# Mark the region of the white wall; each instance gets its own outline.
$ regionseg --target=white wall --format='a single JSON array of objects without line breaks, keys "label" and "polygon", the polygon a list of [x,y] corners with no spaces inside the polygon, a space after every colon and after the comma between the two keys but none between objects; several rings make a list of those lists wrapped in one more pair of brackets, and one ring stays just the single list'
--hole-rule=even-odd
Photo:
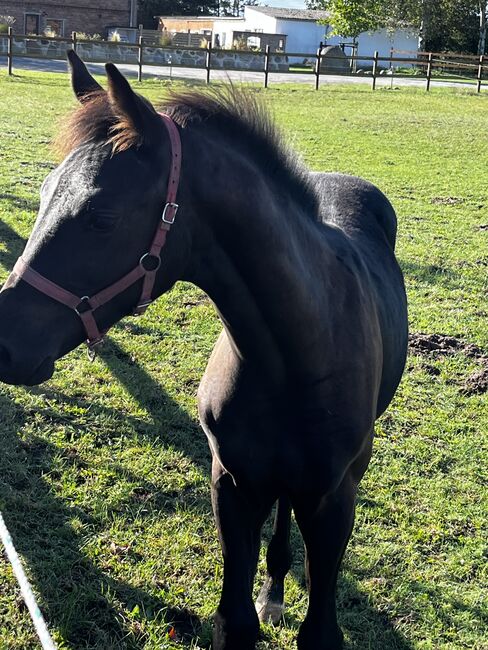
[{"label": "white wall", "polygon": [[[391,48],[402,50],[407,50],[417,52],[419,39],[418,35],[412,31],[404,30],[397,30],[391,35],[385,28],[372,33],[364,33],[359,36],[358,41],[358,55],[372,56],[375,50],[378,51],[379,56],[389,57]],[[394,55],[404,57],[414,57],[415,53],[408,55]],[[383,67],[387,67],[387,62],[379,62]],[[393,64],[396,66],[405,64]],[[357,63],[361,64],[361,60]]]},{"label": "white wall", "polygon": [[246,26],[245,29],[250,31],[259,30],[268,33],[281,33],[277,28],[277,21],[274,17],[266,15],[260,12],[255,10],[250,6],[245,6],[244,11],[244,18]]},{"label": "white wall", "polygon": [[217,19],[214,21],[213,36],[213,44],[215,44],[215,35],[219,34],[220,46],[228,49],[232,47],[233,31],[244,31],[248,28],[244,26],[246,21],[242,18],[238,18],[234,20],[224,19]]},{"label": "white wall", "polygon": [[[266,33],[283,34],[287,36],[286,45],[286,51],[315,54],[320,42],[325,42],[329,45],[335,45],[344,42],[351,42],[352,39],[339,36],[327,36],[327,26],[304,20],[291,20],[277,19],[255,10],[250,6],[246,6],[244,12],[244,18],[215,20],[214,27],[214,33],[219,33],[221,46],[230,47],[232,43],[232,31],[261,31]],[[391,48],[416,52],[418,48],[418,34],[407,30],[398,30],[391,34],[384,29],[371,33],[365,32],[358,37],[358,56],[373,56],[375,49],[382,56],[389,57]],[[358,61],[358,65],[372,65],[371,61]],[[346,47],[345,54],[350,54],[351,50]]]},{"label": "white wall", "polygon": [[277,19],[277,32],[282,33],[287,35],[286,48],[286,52],[308,53],[315,54],[321,41],[324,41],[326,25],[320,25],[312,21],[289,20]]},{"label": "white wall", "polygon": [[[329,45],[338,45],[345,42],[350,43],[352,39],[339,36],[326,36],[326,30],[327,26],[305,21],[277,20],[278,33],[288,34],[286,51],[293,52],[315,53],[321,41]],[[413,57],[418,49],[418,34],[407,30],[398,30],[391,34],[385,28],[372,33],[365,32],[358,37],[358,56],[373,56],[376,50],[380,56],[389,57],[391,48],[412,51],[411,55],[400,55]],[[350,55],[352,50],[346,47],[345,54]],[[358,61],[359,65],[367,65],[367,61]]]}]

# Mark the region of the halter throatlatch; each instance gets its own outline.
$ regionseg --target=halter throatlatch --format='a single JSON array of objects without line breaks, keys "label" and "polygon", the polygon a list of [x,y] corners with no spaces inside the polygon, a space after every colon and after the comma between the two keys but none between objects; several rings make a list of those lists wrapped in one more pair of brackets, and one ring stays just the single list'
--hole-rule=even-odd
[{"label": "halter throatlatch", "polygon": [[133,315],[142,315],[152,301],[152,294],[157,272],[161,265],[161,251],[165,244],[168,232],[174,222],[178,207],[176,200],[181,168],[181,142],[178,130],[172,119],[164,114],[160,114],[169,134],[171,149],[171,164],[165,205],[149,250],[142,255],[137,266],[117,281],[94,295],[80,297],[70,292],[38,273],[20,257],[17,261],[11,274],[23,280],[44,294],[74,310],[81,320],[86,331],[88,351],[94,355],[95,347],[102,342],[105,332],[101,332],[97,324],[94,313],[100,307],[138,281],[143,278],[142,291],[138,302],[133,311]]}]

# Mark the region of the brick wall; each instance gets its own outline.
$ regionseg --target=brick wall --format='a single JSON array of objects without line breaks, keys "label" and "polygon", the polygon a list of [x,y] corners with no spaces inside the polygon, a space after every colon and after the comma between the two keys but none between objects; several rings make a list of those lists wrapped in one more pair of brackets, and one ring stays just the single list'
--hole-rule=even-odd
[{"label": "brick wall", "polygon": [[70,0],[66,3],[45,1],[41,2],[30,1],[20,2],[0,0],[0,15],[10,15],[16,19],[13,29],[15,33],[24,33],[25,14],[31,14],[38,15],[39,33],[42,34],[49,22],[49,18],[53,19],[64,20],[64,35],[68,36],[73,31],[82,32],[90,34],[97,33],[105,36],[107,26],[129,26],[130,14],[130,0],[112,0],[106,3],[99,0]]}]

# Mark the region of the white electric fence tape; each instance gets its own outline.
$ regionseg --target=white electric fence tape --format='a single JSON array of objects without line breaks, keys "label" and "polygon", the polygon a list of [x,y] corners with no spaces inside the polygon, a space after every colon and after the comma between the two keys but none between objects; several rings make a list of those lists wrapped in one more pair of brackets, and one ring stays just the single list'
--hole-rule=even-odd
[{"label": "white electric fence tape", "polygon": [[0,511],[0,537],[9,559],[16,577],[20,586],[22,595],[28,608],[43,649],[46,650],[56,650],[56,647],[50,635],[45,622],[36,601],[28,580],[25,574],[19,557],[15,549],[9,532],[5,524],[2,513]]}]

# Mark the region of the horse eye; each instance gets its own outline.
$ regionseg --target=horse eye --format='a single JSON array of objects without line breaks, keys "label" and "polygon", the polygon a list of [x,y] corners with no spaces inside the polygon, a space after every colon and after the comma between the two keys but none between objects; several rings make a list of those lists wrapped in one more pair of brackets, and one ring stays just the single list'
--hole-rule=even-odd
[{"label": "horse eye", "polygon": [[109,232],[115,227],[116,223],[116,219],[114,214],[108,212],[90,209],[88,216],[88,228],[95,231],[100,232]]}]

